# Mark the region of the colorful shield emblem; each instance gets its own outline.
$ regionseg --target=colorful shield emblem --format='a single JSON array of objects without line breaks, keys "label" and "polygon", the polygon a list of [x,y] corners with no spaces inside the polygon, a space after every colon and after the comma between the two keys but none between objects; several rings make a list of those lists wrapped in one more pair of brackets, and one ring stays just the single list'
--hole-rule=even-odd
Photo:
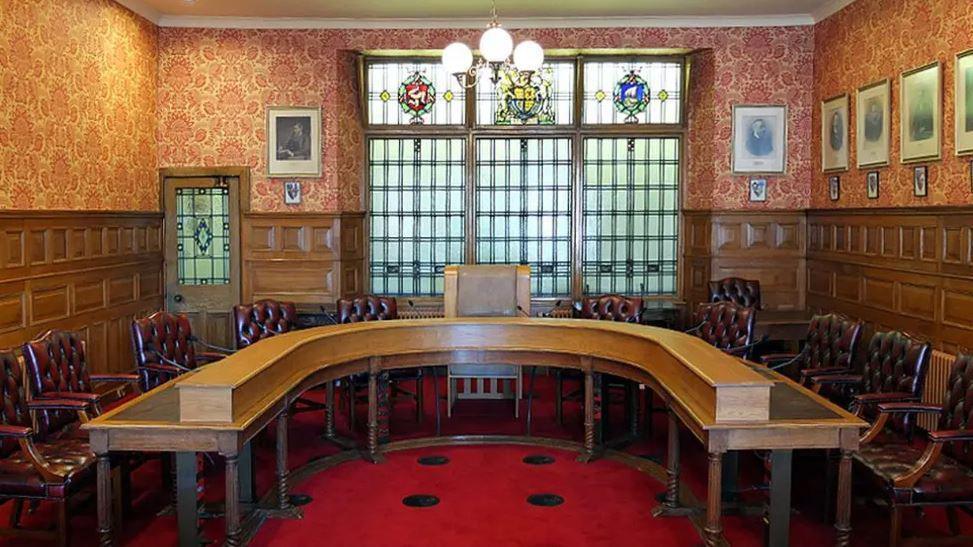
[{"label": "colorful shield emblem", "polygon": [[628,73],[616,84],[613,96],[614,106],[619,113],[626,115],[625,123],[637,123],[637,115],[645,111],[649,105],[650,97],[650,91],[647,82],[633,70]]},{"label": "colorful shield emblem", "polygon": [[423,124],[422,117],[430,112],[436,100],[436,89],[430,80],[419,72],[415,72],[401,83],[399,87],[398,100],[401,109],[412,118],[411,124]]}]

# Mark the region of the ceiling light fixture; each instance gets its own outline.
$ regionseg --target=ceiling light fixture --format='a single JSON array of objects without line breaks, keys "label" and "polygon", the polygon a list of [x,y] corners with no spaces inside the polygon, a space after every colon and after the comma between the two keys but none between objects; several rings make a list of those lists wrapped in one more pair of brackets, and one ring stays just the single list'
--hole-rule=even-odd
[{"label": "ceiling light fixture", "polygon": [[[538,43],[530,40],[523,41],[514,48],[513,40],[510,34],[499,25],[495,0],[492,0],[491,21],[479,41],[479,51],[482,58],[474,62],[473,52],[468,46],[460,42],[455,42],[447,46],[442,52],[442,63],[448,72],[454,75],[463,87],[470,88],[475,86],[481,73],[488,67],[491,71],[491,81],[495,84],[500,80],[500,71],[506,69],[514,69],[529,79],[530,75],[541,68],[544,60],[544,50]],[[509,60],[512,51],[513,63]]]}]

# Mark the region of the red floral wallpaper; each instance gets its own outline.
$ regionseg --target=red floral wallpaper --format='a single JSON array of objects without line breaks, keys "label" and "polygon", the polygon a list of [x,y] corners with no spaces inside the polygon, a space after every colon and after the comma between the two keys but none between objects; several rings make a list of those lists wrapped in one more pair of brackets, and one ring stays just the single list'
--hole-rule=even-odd
[{"label": "red floral wallpaper", "polygon": [[[968,205],[973,199],[968,169],[970,158],[956,158],[954,150],[954,84],[955,54],[973,47],[973,3],[968,0],[858,0],[815,26],[813,141],[814,174],[811,187],[811,206],[818,208],[874,207],[943,205]],[[828,197],[827,174],[822,173],[820,162],[820,100],[844,93],[849,93],[851,109],[850,127],[855,128],[855,92],[859,87],[884,78],[891,80],[892,100],[890,166],[874,169],[880,171],[880,195],[878,199],[867,199],[865,187],[866,173],[872,169],[856,169],[855,132],[850,135],[849,171],[841,173],[841,197],[834,203]],[[942,160],[929,162],[929,192],[927,197],[914,197],[912,186],[912,165],[901,165],[899,150],[899,77],[901,72],[936,61],[942,62],[943,102]]]},{"label": "red floral wallpaper", "polygon": [[[353,51],[369,49],[436,49],[456,39],[475,44],[481,29],[365,30],[238,30],[162,28],[159,36],[158,141],[160,167],[240,164],[253,166],[252,207],[259,211],[360,211],[363,168],[363,135],[359,120]],[[551,29],[514,31],[515,37],[536,39],[546,48],[636,48],[680,47],[704,50],[694,56],[693,78],[697,87],[690,98],[685,202],[688,208],[736,209],[750,207],[787,209],[807,207],[811,174],[811,137],[813,28],[809,27],[739,28]],[[746,178],[730,174],[731,106],[736,103],[786,103],[790,109],[788,174],[770,178],[768,202],[748,204]],[[323,177],[303,180],[304,201],[299,207],[283,205],[281,182],[266,177],[266,107],[272,105],[321,105],[324,114]]]},{"label": "red floral wallpaper", "polygon": [[0,0],[0,205],[0,209],[89,209],[158,210],[158,187],[156,137],[157,28],[111,0]]}]

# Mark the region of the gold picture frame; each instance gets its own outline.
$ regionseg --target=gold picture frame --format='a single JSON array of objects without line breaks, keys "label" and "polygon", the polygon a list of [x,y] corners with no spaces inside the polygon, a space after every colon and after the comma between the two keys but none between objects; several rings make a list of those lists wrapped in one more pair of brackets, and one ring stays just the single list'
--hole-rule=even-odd
[{"label": "gold picture frame", "polygon": [[904,164],[941,159],[942,135],[942,68],[939,60],[931,63],[902,73],[900,77],[901,100],[900,109],[900,161]]},{"label": "gold picture frame", "polygon": [[861,87],[857,90],[856,101],[856,144],[857,166],[860,168],[886,166],[890,163],[891,99],[891,84],[889,79],[883,79]]},{"label": "gold picture frame", "polygon": [[849,162],[849,132],[848,128],[849,116],[849,99],[848,94],[841,94],[821,102],[821,153],[822,171],[827,172],[847,171]]},{"label": "gold picture frame", "polygon": [[270,106],[267,110],[267,173],[269,177],[299,177],[320,178],[322,174],[322,116],[321,107],[292,107]]},{"label": "gold picture frame", "polygon": [[955,62],[955,88],[954,99],[955,155],[960,156],[973,154],[973,49],[956,54]]}]

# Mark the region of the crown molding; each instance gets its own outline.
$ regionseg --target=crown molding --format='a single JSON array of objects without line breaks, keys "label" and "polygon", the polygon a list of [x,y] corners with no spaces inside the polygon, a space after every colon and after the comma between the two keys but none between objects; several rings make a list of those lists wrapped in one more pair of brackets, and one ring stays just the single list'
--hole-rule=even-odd
[{"label": "crown molding", "polygon": [[856,1],[857,0],[830,0],[830,1],[816,9],[811,14],[815,24],[836,13]]},{"label": "crown molding", "polygon": [[137,14],[158,26],[163,16],[163,14],[145,4],[142,0],[116,0],[117,3],[127,8],[131,11]]},{"label": "crown molding", "polygon": [[[162,27],[238,29],[457,29],[482,28],[490,21],[486,18],[420,19],[399,18],[391,19],[293,18],[269,18],[161,15],[155,23]],[[810,14],[761,16],[634,17],[507,18],[503,20],[504,27],[513,29],[520,28],[536,29],[541,28],[694,28],[711,27],[806,26],[815,24],[815,18]],[[136,0],[118,0],[127,4]],[[849,2],[853,0],[839,0]]]}]

